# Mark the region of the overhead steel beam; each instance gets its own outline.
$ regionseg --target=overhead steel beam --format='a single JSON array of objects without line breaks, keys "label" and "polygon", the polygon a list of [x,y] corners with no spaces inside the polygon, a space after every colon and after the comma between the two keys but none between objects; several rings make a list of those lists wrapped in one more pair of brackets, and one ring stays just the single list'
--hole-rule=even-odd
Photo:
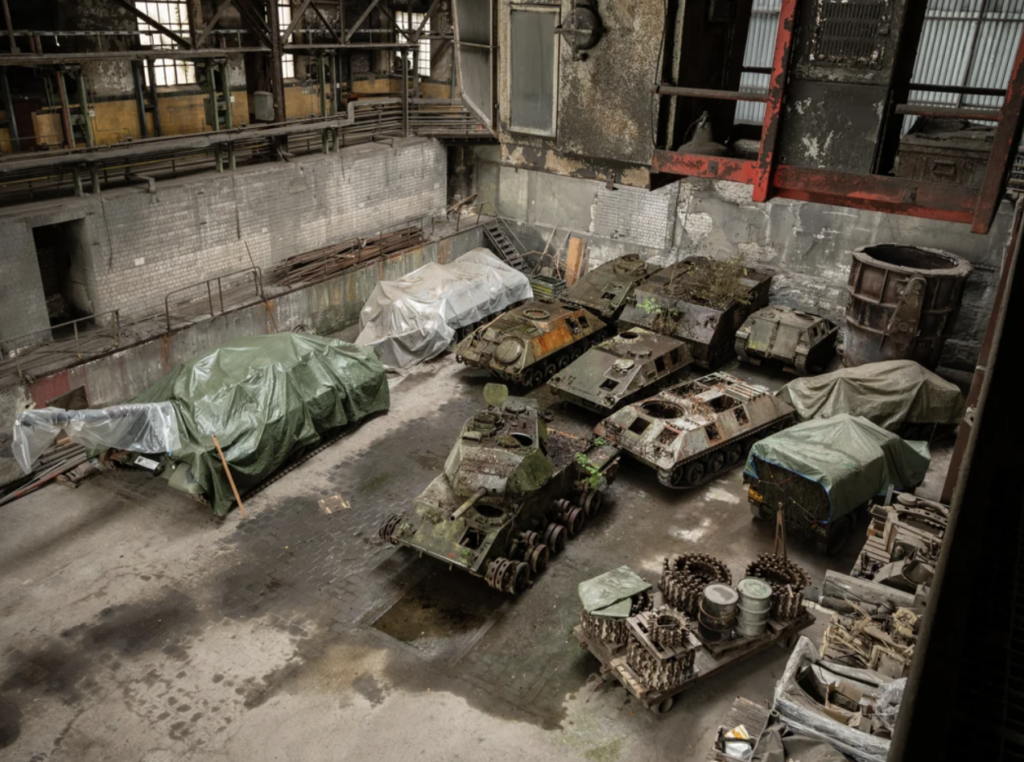
[{"label": "overhead steel beam", "polygon": [[[269,46],[271,43],[271,36],[269,28],[257,9],[252,4],[249,0],[233,0],[233,3],[242,16],[244,21],[249,25],[250,30],[260,38],[265,45]],[[273,9],[276,11],[276,4]],[[273,3],[277,0],[271,0]]]},{"label": "overhead steel beam", "polygon": [[[285,44],[295,30],[299,25],[305,12],[309,7],[313,0],[304,0],[297,11],[293,14],[291,22],[281,38],[281,43]],[[277,11],[276,0],[270,0],[274,7],[274,11]]]},{"label": "overhead steel beam", "polygon": [[380,0],[371,0],[371,2],[357,20],[351,29],[346,34],[344,38],[344,42],[348,43],[352,37],[359,29],[380,2]]},{"label": "overhead steel beam", "polygon": [[752,198],[756,202],[763,202],[771,198],[773,194],[772,182],[775,165],[775,151],[782,114],[782,110],[797,13],[798,0],[782,0],[780,9],[776,43],[773,58],[773,67],[766,106],[759,151],[754,180]]},{"label": "overhead steel beam", "polygon": [[189,50],[193,47],[191,42],[165,26],[137,8],[131,0],[109,0],[128,11],[154,29],[158,31],[162,34],[172,39],[184,48]]},{"label": "overhead steel beam", "polygon": [[431,4],[422,19],[413,36],[414,41],[418,42],[423,31],[431,16],[435,11],[441,0],[432,0]]},{"label": "overhead steel beam", "polygon": [[225,11],[233,5],[232,0],[223,0],[217,8],[213,16],[200,32],[196,39],[195,48],[201,47],[220,19]]},{"label": "overhead steel beam", "polygon": [[[343,40],[336,30],[335,30],[316,4],[315,2],[311,2],[311,7],[330,33],[339,44],[344,44]],[[339,3],[339,13],[343,14],[342,7]]]},{"label": "overhead steel beam", "polygon": [[400,34],[410,41],[412,40],[411,33],[401,29],[396,18],[387,8],[385,4],[380,5],[380,10],[392,21],[393,29],[396,33]]}]

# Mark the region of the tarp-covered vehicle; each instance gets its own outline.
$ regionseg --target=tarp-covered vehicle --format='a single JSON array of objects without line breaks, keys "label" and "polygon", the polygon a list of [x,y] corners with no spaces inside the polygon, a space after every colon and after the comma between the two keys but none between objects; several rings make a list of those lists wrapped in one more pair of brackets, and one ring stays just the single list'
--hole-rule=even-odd
[{"label": "tarp-covered vehicle", "polygon": [[796,379],[785,386],[777,395],[795,408],[800,419],[830,418],[841,413],[864,417],[884,428],[897,432],[903,424],[924,425],[958,425],[964,414],[964,399],[958,387],[911,360],[892,360],[847,368],[815,377]]},{"label": "tarp-covered vehicle", "polygon": [[818,537],[829,554],[839,553],[849,536],[854,523],[853,512],[876,496],[884,495],[891,484],[897,490],[911,490],[923,480],[931,460],[927,443],[906,441],[866,419],[843,414],[827,419],[806,421],[755,442],[750,450],[744,471],[752,513],[759,518],[773,517],[778,510],[783,509],[787,526],[799,531],[809,531]]},{"label": "tarp-covered vehicle", "polygon": [[212,438],[216,435],[240,493],[254,487],[306,449],[317,445],[330,433],[389,408],[390,398],[384,367],[372,350],[332,339],[287,333],[239,338],[178,367],[138,397],[133,403],[169,403],[174,406],[181,448],[164,455],[171,462],[164,472],[172,486],[207,498],[219,516],[227,513],[234,499]]},{"label": "tarp-covered vehicle", "polygon": [[527,276],[507,265],[486,248],[476,248],[448,264],[428,263],[396,281],[379,281],[360,313],[361,331],[355,343],[373,347],[387,368],[406,368],[433,358],[481,324],[514,305],[532,298],[532,290]]}]

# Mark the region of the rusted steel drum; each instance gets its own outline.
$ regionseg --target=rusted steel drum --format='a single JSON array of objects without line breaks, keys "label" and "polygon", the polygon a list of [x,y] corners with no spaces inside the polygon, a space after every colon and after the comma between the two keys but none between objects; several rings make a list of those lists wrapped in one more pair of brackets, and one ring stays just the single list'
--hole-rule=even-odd
[{"label": "rusted steel drum", "polygon": [[698,635],[706,643],[717,643],[729,639],[736,620],[739,595],[735,590],[727,585],[719,583],[714,583],[705,588],[699,605],[698,618]]},{"label": "rusted steel drum", "polygon": [[965,280],[971,269],[969,264],[955,255],[939,250],[892,244],[865,247],[854,252],[848,287],[849,295],[846,314],[844,365],[852,366],[892,359],[912,359],[929,368],[938,366],[944,342],[953,328],[961,302]]}]

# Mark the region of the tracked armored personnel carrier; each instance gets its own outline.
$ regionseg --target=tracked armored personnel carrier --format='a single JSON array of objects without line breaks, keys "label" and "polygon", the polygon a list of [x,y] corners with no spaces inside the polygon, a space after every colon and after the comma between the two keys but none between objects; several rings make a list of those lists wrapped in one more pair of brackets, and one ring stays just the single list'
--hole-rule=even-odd
[{"label": "tracked armored personnel carrier", "polygon": [[646,264],[638,254],[629,254],[604,263],[583,275],[579,280],[560,297],[562,301],[586,308],[604,320],[616,320],[637,286],[659,268]]},{"label": "tracked armored personnel carrier", "polygon": [[595,428],[595,434],[656,471],[660,482],[669,487],[683,489],[700,486],[725,471],[743,464],[750,446],[756,441],[794,423],[795,410],[764,387],[747,384],[728,374],[714,373],[664,391],[648,399],[629,405],[608,417]]},{"label": "tracked armored personnel carrier", "polygon": [[636,288],[630,301],[621,314],[620,327],[641,327],[686,341],[697,366],[712,370],[730,357],[733,351],[735,333],[752,312],[768,305],[771,275],[754,270],[734,261],[713,260],[705,257],[692,257],[658,271]]},{"label": "tracked armored personnel carrier", "polygon": [[750,315],[736,334],[735,351],[741,360],[758,366],[765,360],[777,362],[801,375],[822,372],[834,355],[838,328],[836,324],[826,318],[784,306],[771,306],[759,310]]},{"label": "tracked armored personnel carrier", "polygon": [[567,539],[581,532],[587,518],[601,509],[602,490],[613,478],[618,465],[618,449],[605,443],[589,445],[548,431],[534,399],[508,397],[507,387],[489,383],[484,392],[490,407],[468,419],[439,476],[415,500],[411,511],[390,517],[378,532],[382,540],[414,549],[483,579],[493,588],[516,595],[546,566],[549,556],[561,552]]},{"label": "tracked armored personnel carrier", "polygon": [[552,378],[549,384],[559,397],[582,407],[607,415],[632,400],[649,395],[659,386],[674,383],[692,362],[686,342],[642,329],[633,329],[606,340],[589,350]]},{"label": "tracked armored personnel carrier", "polygon": [[531,301],[507,312],[475,331],[456,346],[455,355],[458,362],[488,370],[500,378],[527,387],[539,386],[582,355],[584,351],[608,333],[608,324],[585,309],[560,302]]}]

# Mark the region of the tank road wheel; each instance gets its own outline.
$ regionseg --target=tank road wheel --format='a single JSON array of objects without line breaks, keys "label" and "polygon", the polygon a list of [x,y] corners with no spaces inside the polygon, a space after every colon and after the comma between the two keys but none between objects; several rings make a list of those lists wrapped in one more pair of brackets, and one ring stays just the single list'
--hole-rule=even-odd
[{"label": "tank road wheel", "polygon": [[546,567],[550,557],[550,552],[547,546],[543,544],[538,544],[532,548],[528,555],[528,561],[531,571],[536,575],[542,573]]},{"label": "tank road wheel", "polygon": [[675,468],[671,470],[660,469],[656,472],[659,483],[666,487],[677,489],[682,487],[682,472],[681,468]]},{"label": "tank road wheel", "polygon": [[657,714],[664,714],[671,710],[674,704],[674,697],[666,697],[658,704],[656,706],[652,707]]},{"label": "tank road wheel", "polygon": [[598,491],[588,491],[581,496],[580,503],[586,514],[587,518],[591,518],[598,513],[602,506],[603,500],[603,494]]},{"label": "tank road wheel", "polygon": [[515,595],[519,595],[526,589],[530,582],[530,566],[525,562],[516,562],[509,570],[506,581],[505,592]]},{"label": "tank road wheel", "polygon": [[725,460],[728,467],[734,467],[739,464],[743,458],[744,450],[742,443],[737,442],[729,446],[726,450]]},{"label": "tank road wheel", "polygon": [[695,486],[704,478],[706,471],[704,463],[698,460],[687,464],[682,469],[684,486]]},{"label": "tank road wheel", "polygon": [[538,368],[528,374],[526,386],[533,388],[541,386],[545,381],[544,371],[542,369]]},{"label": "tank road wheel", "polygon": [[554,555],[561,553],[565,546],[567,534],[566,529],[562,524],[550,523],[544,533],[543,542],[549,549],[551,554]]},{"label": "tank road wheel", "polygon": [[583,347],[578,344],[572,348],[570,352],[570,362],[574,361],[578,359],[582,356],[583,352]]},{"label": "tank road wheel", "polygon": [[557,372],[558,368],[555,363],[549,362],[544,364],[543,371],[543,377],[545,381],[553,377]]},{"label": "tank road wheel", "polygon": [[562,370],[570,364],[571,360],[569,353],[563,353],[558,360],[557,365],[558,370]]},{"label": "tank road wheel", "polygon": [[576,507],[571,510],[568,514],[565,521],[565,526],[571,538],[580,533],[584,527],[586,518],[586,513],[582,508]]},{"label": "tank road wheel", "polygon": [[725,454],[721,449],[710,454],[707,459],[707,473],[712,474],[719,472],[724,468],[726,462],[726,458]]},{"label": "tank road wheel", "polygon": [[499,557],[489,562],[485,578],[485,582],[492,588],[500,591],[504,589],[504,581],[509,569],[514,562],[502,557]]},{"label": "tank road wheel", "polygon": [[379,539],[383,542],[387,542],[391,544],[398,544],[394,537],[394,531],[398,525],[401,519],[401,515],[395,514],[387,519],[378,532]]}]

